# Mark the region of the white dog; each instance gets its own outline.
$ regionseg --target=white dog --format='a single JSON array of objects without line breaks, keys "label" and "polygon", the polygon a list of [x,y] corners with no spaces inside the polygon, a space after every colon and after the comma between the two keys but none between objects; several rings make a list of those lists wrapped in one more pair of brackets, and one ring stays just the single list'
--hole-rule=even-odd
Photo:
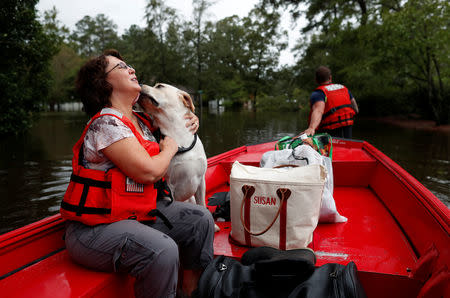
[{"label": "white dog", "polygon": [[186,120],[183,116],[190,111],[194,112],[194,106],[191,98],[189,94],[170,85],[157,83],[154,87],[142,85],[141,94],[139,101],[140,106],[147,112],[152,115],[156,124],[160,129],[161,133],[174,139],[177,143],[179,147],[178,153],[172,159],[165,177],[170,188],[174,199],[178,201],[185,201],[189,200],[194,203],[194,196],[196,204],[206,207],[205,202],[205,194],[206,190],[205,181],[205,176],[207,165],[206,156],[203,145],[200,139],[197,135],[193,135],[185,125]]}]

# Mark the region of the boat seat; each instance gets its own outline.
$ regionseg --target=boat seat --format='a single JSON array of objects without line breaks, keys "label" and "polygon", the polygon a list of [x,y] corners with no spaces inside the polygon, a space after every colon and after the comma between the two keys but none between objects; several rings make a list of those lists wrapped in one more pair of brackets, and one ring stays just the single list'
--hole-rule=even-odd
[{"label": "boat seat", "polygon": [[[335,147],[333,150],[333,168],[334,186],[351,186],[366,187],[369,185],[372,174],[376,166],[376,160],[360,147],[353,145],[355,148],[347,148]],[[243,164],[258,167],[264,151],[274,150],[274,143],[269,143],[264,145],[264,148],[260,150],[256,150],[250,146],[247,147],[247,151],[242,152],[241,156],[233,156],[229,158],[225,158],[220,161],[220,164],[226,174],[229,176],[233,164],[235,160]]]},{"label": "boat seat", "polygon": [[133,291],[134,278],[126,274],[108,273],[93,271],[76,264],[69,257],[67,252],[64,248],[63,250],[44,259],[24,269],[19,271],[0,281],[0,286],[3,292],[2,296],[6,293],[12,293],[12,297],[35,297],[38,292],[40,297],[50,297],[54,298],[61,297],[134,297],[134,289]]}]

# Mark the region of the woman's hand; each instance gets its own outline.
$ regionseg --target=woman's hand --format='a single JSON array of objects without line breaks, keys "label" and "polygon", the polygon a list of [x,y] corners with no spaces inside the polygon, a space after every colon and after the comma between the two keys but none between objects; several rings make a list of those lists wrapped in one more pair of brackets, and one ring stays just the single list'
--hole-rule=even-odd
[{"label": "woman's hand", "polygon": [[184,115],[186,116],[183,118],[187,119],[186,126],[192,133],[193,134],[194,134],[198,131],[199,125],[199,119],[196,115],[191,112],[188,113]]},{"label": "woman's hand", "polygon": [[178,150],[178,146],[175,140],[172,138],[168,136],[165,136],[164,139],[161,139],[159,144],[161,152],[165,152],[167,151],[172,157]]},{"label": "woman's hand", "polygon": [[154,183],[164,176],[172,159],[178,150],[178,146],[172,138],[166,136],[159,144],[161,150],[158,155],[150,156],[148,153],[135,137],[129,137],[118,141],[103,149],[101,152],[109,159],[127,176],[140,183],[149,184]]}]

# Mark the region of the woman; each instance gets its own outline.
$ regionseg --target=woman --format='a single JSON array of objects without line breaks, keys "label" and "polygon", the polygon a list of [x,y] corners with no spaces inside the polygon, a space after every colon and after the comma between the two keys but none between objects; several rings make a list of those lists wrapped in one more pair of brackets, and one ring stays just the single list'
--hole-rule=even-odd
[{"label": "woman", "polygon": [[[147,117],[134,112],[132,108],[139,96],[140,88],[133,68],[127,65],[117,51],[111,50],[87,62],[79,71],[76,84],[77,90],[82,98],[84,108],[88,115],[92,117],[74,148],[73,173],[61,206],[61,215],[68,220],[65,241],[68,252],[75,261],[88,267],[104,271],[127,272],[136,278],[135,293],[137,297],[175,297],[177,290],[178,273],[180,266],[184,269],[183,293],[190,295],[202,271],[213,258],[214,223],[210,212],[203,207],[187,203],[173,202],[164,198],[170,194],[161,180],[178,148],[176,142],[168,136],[163,139],[158,144],[152,132],[156,131]],[[198,127],[198,118],[192,114],[187,116],[187,123],[194,133]]]}]

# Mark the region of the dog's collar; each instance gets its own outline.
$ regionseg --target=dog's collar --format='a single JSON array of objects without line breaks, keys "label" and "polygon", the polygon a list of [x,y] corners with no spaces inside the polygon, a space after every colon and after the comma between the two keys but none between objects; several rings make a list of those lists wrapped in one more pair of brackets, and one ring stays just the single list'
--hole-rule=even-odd
[{"label": "dog's collar", "polygon": [[179,147],[177,153],[175,154],[181,154],[191,150],[195,145],[197,141],[197,134],[194,134],[194,139],[190,146],[186,148],[184,147]]}]

